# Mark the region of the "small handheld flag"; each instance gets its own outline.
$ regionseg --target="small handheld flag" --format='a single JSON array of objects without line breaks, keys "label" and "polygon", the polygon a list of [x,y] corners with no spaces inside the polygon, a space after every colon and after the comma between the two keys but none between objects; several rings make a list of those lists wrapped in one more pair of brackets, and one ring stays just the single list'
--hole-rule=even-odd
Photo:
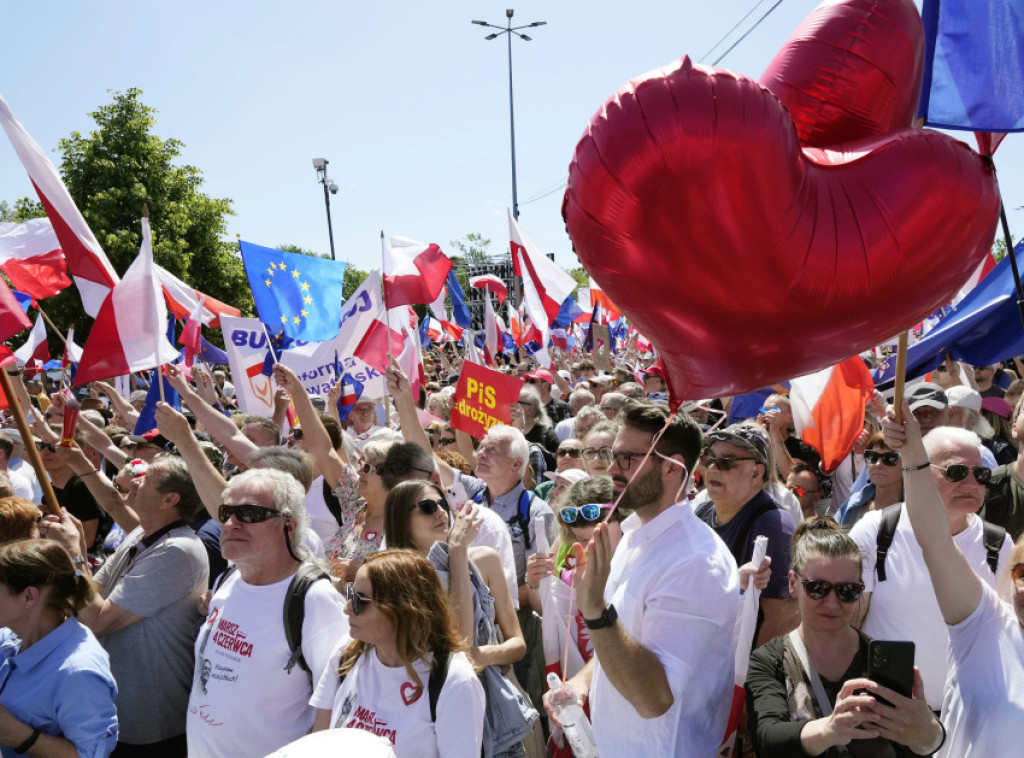
[{"label": "small handheld flag", "polygon": [[339,417],[339,421],[344,421],[349,415],[363,393],[364,385],[360,382],[356,380],[349,374],[345,372],[340,381],[342,388],[342,393],[337,402],[337,406]]}]

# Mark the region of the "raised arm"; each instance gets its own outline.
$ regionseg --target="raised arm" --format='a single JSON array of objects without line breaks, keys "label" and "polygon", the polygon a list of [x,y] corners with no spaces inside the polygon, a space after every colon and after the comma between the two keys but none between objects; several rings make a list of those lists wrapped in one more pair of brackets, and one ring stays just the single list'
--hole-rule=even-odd
[{"label": "raised arm", "polygon": [[245,461],[251,453],[259,448],[247,438],[246,438],[230,419],[202,399],[187,381],[181,371],[174,366],[166,365],[168,382],[177,390],[186,404],[210,435],[240,461]]},{"label": "raised arm", "polygon": [[127,505],[122,497],[107,478],[97,471],[78,446],[66,447],[53,442],[58,456],[68,464],[74,473],[78,475],[100,507],[113,518],[125,533],[129,533],[139,525],[139,519],[134,510]]},{"label": "raised arm", "polygon": [[135,409],[113,386],[106,382],[97,381],[92,384],[98,391],[107,397],[115,412],[123,418],[133,426],[138,421],[139,413]]},{"label": "raised arm", "polygon": [[310,454],[314,456],[320,471],[331,486],[335,486],[341,479],[348,461],[344,446],[339,452],[333,448],[330,438],[311,400],[294,371],[278,363],[274,368],[274,380],[290,394],[303,431],[304,449]]},{"label": "raised arm", "polygon": [[[433,450],[427,434],[419,422],[408,376],[404,372],[393,356],[389,366],[384,373],[388,392],[395,406],[404,439],[420,446],[429,452]],[[456,471],[449,465],[435,455],[434,459],[444,487],[450,487],[454,481]]]},{"label": "raised arm", "polygon": [[86,443],[98,452],[105,459],[117,468],[121,468],[129,460],[129,456],[114,444],[110,437],[83,415],[78,418],[78,429]]},{"label": "raised arm", "polygon": [[218,518],[217,511],[227,484],[226,480],[204,453],[198,441],[192,433],[188,420],[180,413],[168,404],[161,402],[156,407],[156,420],[162,435],[174,444],[176,449],[187,465],[198,493],[206,510],[214,519]]},{"label": "raised arm", "polygon": [[948,517],[929,465],[918,422],[910,411],[908,403],[904,399],[902,412],[904,423],[896,423],[894,410],[890,409],[882,424],[886,445],[901,453],[906,508],[916,539],[922,550],[936,596],[944,621],[950,625],[958,624],[972,614],[980,604],[983,591],[981,580],[973,570],[950,534]]}]

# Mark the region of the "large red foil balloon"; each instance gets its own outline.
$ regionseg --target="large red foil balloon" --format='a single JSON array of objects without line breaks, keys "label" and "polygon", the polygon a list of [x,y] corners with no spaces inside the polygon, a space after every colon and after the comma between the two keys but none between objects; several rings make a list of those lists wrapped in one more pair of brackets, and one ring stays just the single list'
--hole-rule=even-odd
[{"label": "large red foil balloon", "polygon": [[[909,0],[851,0],[819,7],[769,67],[769,78],[787,102],[751,78],[682,61],[631,81],[602,106],[576,148],[562,211],[577,254],[589,273],[659,350],[669,373],[670,388],[677,399],[737,394],[826,367],[887,339],[948,302],[991,244],[999,202],[991,167],[963,143],[933,131],[910,128],[919,85],[921,45],[913,43],[914,56],[894,50],[892,37],[919,41],[921,22]],[[872,112],[872,98],[854,87],[859,75],[868,90],[878,90],[880,78],[890,85]],[[840,54],[830,40],[857,40]],[[868,7],[870,17],[850,12]]]}]

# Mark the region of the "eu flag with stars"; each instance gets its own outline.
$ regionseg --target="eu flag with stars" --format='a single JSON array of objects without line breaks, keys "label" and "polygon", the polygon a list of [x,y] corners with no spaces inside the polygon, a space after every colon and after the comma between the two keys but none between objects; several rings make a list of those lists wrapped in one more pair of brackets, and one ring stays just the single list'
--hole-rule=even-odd
[{"label": "eu flag with stars", "polygon": [[312,342],[320,342],[332,339],[338,335],[341,318],[345,263],[258,246],[239,240],[242,258],[260,320],[266,325],[271,334]]}]

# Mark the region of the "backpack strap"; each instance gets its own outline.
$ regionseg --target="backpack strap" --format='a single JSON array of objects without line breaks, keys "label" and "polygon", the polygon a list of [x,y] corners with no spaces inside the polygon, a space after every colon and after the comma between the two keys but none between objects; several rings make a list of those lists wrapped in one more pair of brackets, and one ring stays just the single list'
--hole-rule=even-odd
[{"label": "backpack strap", "polygon": [[434,655],[434,660],[428,682],[428,699],[430,711],[431,721],[436,723],[436,714],[437,704],[441,690],[445,683],[448,673],[451,654],[447,651],[437,651]]},{"label": "backpack strap", "polygon": [[876,540],[876,567],[877,581],[882,582],[886,581],[885,563],[888,551],[891,546],[902,511],[902,502],[883,508]]},{"label": "backpack strap", "polygon": [[535,494],[532,492],[524,489],[519,498],[519,505],[516,519],[524,535],[525,550],[530,550],[532,541],[529,533],[530,510]]},{"label": "backpack strap", "polygon": [[326,505],[329,511],[339,525],[342,526],[341,504],[339,499],[334,495],[333,491],[326,478],[322,481],[323,489],[323,497]]},{"label": "backpack strap", "polygon": [[304,657],[302,649],[302,630],[305,614],[305,598],[310,586],[321,579],[329,579],[328,575],[314,564],[303,563],[292,579],[286,594],[283,610],[283,619],[287,643],[290,651],[290,656],[284,670],[290,674],[296,664],[305,671],[312,684],[312,673]]},{"label": "backpack strap", "polygon": [[990,569],[993,574],[997,574],[1000,552],[1006,536],[1006,530],[1002,527],[983,520],[983,539],[987,555],[987,562]]}]

